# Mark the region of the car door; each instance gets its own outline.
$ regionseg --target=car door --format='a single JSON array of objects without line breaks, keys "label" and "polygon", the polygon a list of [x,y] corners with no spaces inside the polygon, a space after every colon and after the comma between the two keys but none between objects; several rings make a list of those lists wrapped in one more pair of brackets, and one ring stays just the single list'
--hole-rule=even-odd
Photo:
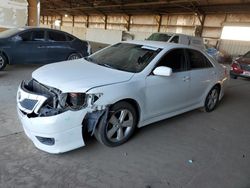
[{"label": "car door", "polygon": [[12,56],[15,62],[19,63],[46,63],[47,57],[47,51],[45,37],[45,31],[43,30],[33,30],[29,31],[26,31],[14,37],[19,40],[15,40],[15,51]]},{"label": "car door", "polygon": [[178,112],[188,106],[187,95],[189,91],[190,72],[186,71],[186,57],[183,49],[174,49],[167,52],[161,59],[157,64],[156,67],[160,66],[164,66],[172,68],[173,73],[169,76],[158,76],[153,74],[153,73],[146,77],[146,83],[146,94],[145,92],[146,100],[146,109],[147,117],[150,118],[160,116],[165,114]]},{"label": "car door", "polygon": [[72,52],[72,48],[71,48],[68,40],[65,34],[61,32],[48,30],[47,33],[47,39],[49,43],[48,50],[48,55],[49,61],[50,63],[54,62],[63,61],[67,59],[68,57]]},{"label": "car door", "polygon": [[206,58],[204,54],[197,50],[191,49],[186,49],[186,51],[188,62],[188,67],[190,74],[190,90],[191,92],[189,94],[188,99],[191,103],[191,105],[194,105],[199,103],[202,102],[203,98],[207,91],[209,87],[213,84],[216,77],[216,72],[215,68],[211,62]]}]

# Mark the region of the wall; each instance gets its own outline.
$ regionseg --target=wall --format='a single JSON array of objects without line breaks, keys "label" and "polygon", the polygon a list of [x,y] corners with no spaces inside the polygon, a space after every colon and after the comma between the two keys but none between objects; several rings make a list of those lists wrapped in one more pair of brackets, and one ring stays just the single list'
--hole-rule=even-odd
[{"label": "wall", "polygon": [[[192,35],[195,35],[196,31],[201,28],[201,23],[197,16],[193,14],[168,14],[164,15],[134,15],[130,16],[122,15],[108,15],[107,17],[98,15],[85,16],[52,17],[48,16],[41,17],[41,23],[53,28],[53,24],[56,19],[62,20],[62,25],[61,29],[69,32],[77,36],[82,39],[91,40],[98,42],[106,42],[110,44],[121,41],[124,36],[124,31],[128,34],[132,35],[134,40],[143,40],[149,36],[152,32],[167,32],[180,33]],[[206,39],[206,42],[223,50],[227,47],[220,42],[221,33],[224,25],[233,24],[231,25],[240,24],[250,24],[250,14],[224,14],[207,14],[204,19],[203,28],[201,32],[201,36]],[[88,33],[90,30],[94,34]],[[123,30],[123,36],[121,34]]]},{"label": "wall", "polygon": [[27,22],[27,7],[28,5],[27,0],[0,0],[0,28],[9,28],[25,26]]},{"label": "wall", "polygon": [[221,40],[220,42],[219,49],[226,52],[227,53],[233,56],[243,55],[244,54],[250,50],[250,41],[244,41],[228,40]]}]

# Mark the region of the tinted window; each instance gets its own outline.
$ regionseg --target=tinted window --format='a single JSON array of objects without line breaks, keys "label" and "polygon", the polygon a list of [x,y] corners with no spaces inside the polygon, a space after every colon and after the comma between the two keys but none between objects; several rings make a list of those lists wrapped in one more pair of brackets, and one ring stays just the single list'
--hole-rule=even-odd
[{"label": "tinted window", "polygon": [[58,41],[66,41],[66,37],[65,34],[57,32],[49,31],[48,34],[48,40],[51,41],[55,41],[53,42]]},{"label": "tinted window", "polygon": [[44,41],[45,40],[44,35],[45,32],[43,31],[33,31],[32,40],[33,41]]},{"label": "tinted window", "polygon": [[72,36],[68,35],[67,36],[67,40],[69,41],[73,41],[74,39]]},{"label": "tinted window", "polygon": [[172,68],[172,71],[175,72],[184,71],[185,69],[185,57],[184,50],[182,49],[176,49],[169,52],[165,55],[164,56],[160,61],[157,66],[164,66]]},{"label": "tinted window", "polygon": [[212,67],[212,65],[202,53],[198,51],[194,50],[192,50],[188,49],[187,51],[189,59],[190,67],[192,69],[196,69],[207,68]]},{"label": "tinted window", "polygon": [[246,58],[250,58],[250,51],[246,53],[243,57]]},{"label": "tinted window", "polygon": [[31,41],[32,33],[33,32],[25,32],[19,35],[20,38],[21,36],[21,40],[24,41]]},{"label": "tinted window", "polygon": [[171,40],[170,42],[174,43],[178,43],[179,41],[179,36],[174,36]]},{"label": "tinted window", "polygon": [[160,33],[154,33],[148,37],[147,40],[157,41],[161,41],[166,42],[173,36],[171,35]]}]

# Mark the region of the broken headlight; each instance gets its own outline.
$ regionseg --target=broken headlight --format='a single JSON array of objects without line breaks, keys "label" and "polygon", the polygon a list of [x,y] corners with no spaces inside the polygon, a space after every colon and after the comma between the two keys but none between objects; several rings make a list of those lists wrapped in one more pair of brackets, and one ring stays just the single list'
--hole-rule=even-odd
[{"label": "broken headlight", "polygon": [[67,105],[74,110],[77,110],[85,106],[86,102],[85,104],[86,99],[85,95],[87,94],[84,93],[68,93],[68,95],[66,101]]}]

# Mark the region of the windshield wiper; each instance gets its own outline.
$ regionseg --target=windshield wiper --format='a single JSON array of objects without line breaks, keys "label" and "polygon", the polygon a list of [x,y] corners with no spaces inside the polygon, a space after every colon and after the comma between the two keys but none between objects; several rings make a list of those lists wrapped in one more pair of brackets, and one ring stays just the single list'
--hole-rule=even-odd
[{"label": "windshield wiper", "polygon": [[99,64],[109,68],[116,69],[116,68],[108,64]]}]

